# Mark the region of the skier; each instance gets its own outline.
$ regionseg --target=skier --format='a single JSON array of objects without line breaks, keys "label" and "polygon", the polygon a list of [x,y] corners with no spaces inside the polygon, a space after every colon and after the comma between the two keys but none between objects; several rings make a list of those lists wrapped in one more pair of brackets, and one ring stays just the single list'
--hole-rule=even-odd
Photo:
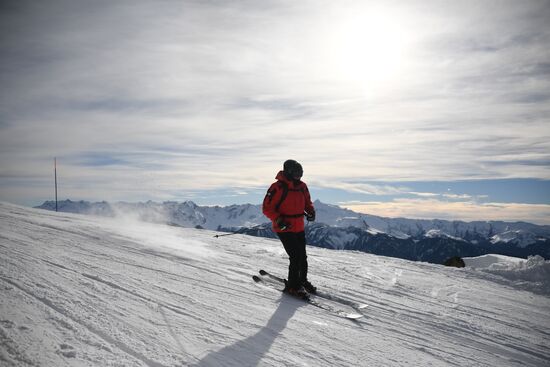
[{"label": "skier", "polygon": [[296,160],[288,160],[284,162],[283,169],[276,176],[277,181],[271,185],[263,201],[263,212],[272,222],[272,227],[280,239],[289,257],[290,262],[287,281],[284,291],[299,298],[307,298],[309,293],[316,293],[316,288],[308,281],[307,276],[308,267],[306,251],[306,242],[304,228],[304,214],[308,221],[315,221],[315,211],[307,186],[301,179],[303,172],[302,166]]}]

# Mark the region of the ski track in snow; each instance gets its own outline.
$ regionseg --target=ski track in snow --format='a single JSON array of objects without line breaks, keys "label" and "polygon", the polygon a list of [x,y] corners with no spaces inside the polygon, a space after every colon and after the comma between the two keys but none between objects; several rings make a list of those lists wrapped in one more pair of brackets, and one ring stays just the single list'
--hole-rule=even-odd
[{"label": "ski track in snow", "polygon": [[[47,212],[0,203],[0,366],[391,366],[547,366],[550,359],[550,297],[523,289],[503,278],[471,269],[457,269],[366,254],[309,247],[310,280],[324,291],[337,294],[359,304],[367,304],[363,318],[357,321],[345,320],[253,282],[251,278],[261,267],[278,275],[285,275],[288,261],[279,241],[238,235],[213,239],[214,232],[140,223],[120,222],[110,219]],[[342,310],[354,312],[349,306],[339,305]]]}]

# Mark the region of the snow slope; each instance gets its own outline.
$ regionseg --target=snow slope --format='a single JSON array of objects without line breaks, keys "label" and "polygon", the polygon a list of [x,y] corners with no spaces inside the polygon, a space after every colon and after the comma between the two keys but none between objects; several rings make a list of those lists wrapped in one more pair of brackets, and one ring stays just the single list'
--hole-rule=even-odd
[{"label": "snow slope", "polygon": [[308,248],[311,281],[322,289],[368,305],[363,319],[351,322],[252,282],[251,277],[260,267],[282,275],[288,260],[278,241],[239,235],[213,238],[215,232],[37,210],[0,203],[0,366],[382,366],[547,366],[550,358],[550,297],[535,281],[528,286],[498,275],[470,268],[458,269],[355,252]]},{"label": "snow slope", "polygon": [[467,257],[463,258],[465,265],[469,267],[481,269],[498,268],[508,268],[513,267],[522,262],[525,261],[524,259],[502,255],[491,254],[489,255],[484,255],[476,257]]},{"label": "snow slope", "polygon": [[485,272],[498,275],[511,281],[517,286],[527,289],[531,289],[536,292],[550,295],[550,261],[546,261],[539,255],[529,256],[527,260],[508,256],[491,254],[470,258],[464,258],[466,266],[478,269]]}]

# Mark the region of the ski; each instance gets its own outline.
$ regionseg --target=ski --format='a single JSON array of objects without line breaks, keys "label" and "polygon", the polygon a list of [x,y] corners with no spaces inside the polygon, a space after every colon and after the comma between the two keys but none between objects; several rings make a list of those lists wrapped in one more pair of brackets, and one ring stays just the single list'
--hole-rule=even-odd
[{"label": "ski", "polygon": [[[296,299],[301,300],[311,305],[327,311],[336,316],[352,320],[357,320],[363,317],[363,315],[358,313],[349,313],[342,310],[337,309],[327,304],[321,302],[317,300],[309,298],[305,299],[294,297],[292,297]],[[275,283],[266,282],[260,276],[253,275],[252,277],[255,282],[263,285],[270,286],[275,289],[282,291],[276,287]]]},{"label": "ski", "polygon": [[[366,304],[362,304],[346,299],[342,297],[324,292],[318,290],[313,296],[324,298],[328,300],[336,302],[352,307],[358,311],[362,310],[369,306]],[[259,271],[260,275],[265,276],[271,279],[284,284],[285,280],[262,269]]]}]

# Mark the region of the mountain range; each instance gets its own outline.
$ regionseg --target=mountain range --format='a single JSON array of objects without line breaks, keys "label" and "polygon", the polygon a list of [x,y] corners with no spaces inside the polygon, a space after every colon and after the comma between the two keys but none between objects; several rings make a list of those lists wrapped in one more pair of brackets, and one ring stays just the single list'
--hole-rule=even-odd
[{"label": "mountain range", "polygon": [[[314,203],[317,214],[317,221],[306,226],[308,244],[319,247],[346,250],[353,250],[411,260],[440,263],[453,256],[476,256],[491,253],[525,258],[530,255],[539,255],[550,260],[550,226],[542,226],[524,222],[478,221],[473,222],[398,218],[389,218],[359,213],[333,205],[323,203],[318,200]],[[131,216],[147,222],[163,223],[190,228],[200,228],[228,232],[234,232],[262,237],[276,237],[261,210],[261,205],[244,204],[223,207],[217,206],[199,206],[192,201],[159,203],[151,201],[135,203],[119,202],[118,203],[77,201],[66,200],[58,202],[58,211],[105,216]],[[36,208],[50,210],[55,210],[55,202],[47,201]]]}]

